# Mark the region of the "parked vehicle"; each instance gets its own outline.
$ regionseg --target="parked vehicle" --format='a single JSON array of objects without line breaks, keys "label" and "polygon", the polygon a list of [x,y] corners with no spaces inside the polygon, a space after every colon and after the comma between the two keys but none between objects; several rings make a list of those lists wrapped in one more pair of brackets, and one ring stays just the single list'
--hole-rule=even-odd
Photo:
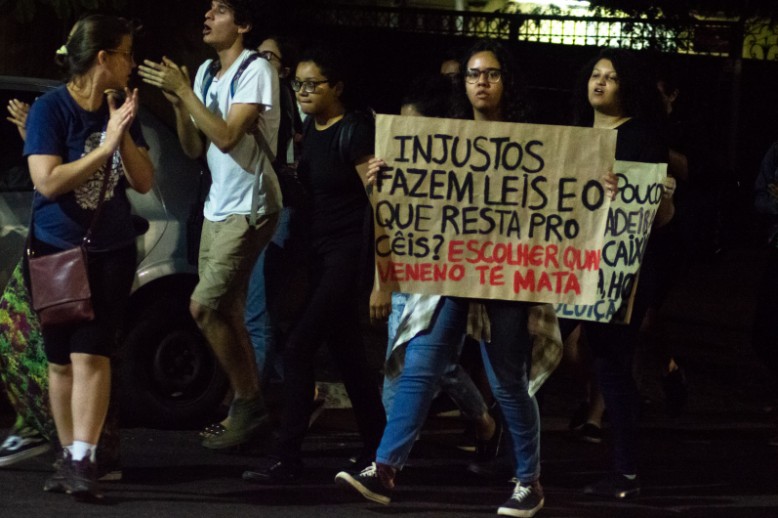
[{"label": "parked vehicle", "polygon": [[[138,264],[125,327],[122,334],[117,373],[120,384],[120,410],[123,423],[165,428],[179,428],[197,425],[212,417],[214,411],[224,399],[228,386],[227,380],[188,312],[189,297],[197,281],[196,266],[188,260],[187,219],[196,198],[201,165],[183,154],[174,131],[149,112],[141,108],[139,117],[156,171],[155,188],[145,195],[129,191],[133,212],[149,222],[149,230],[138,238]],[[33,188],[25,160],[22,156],[22,143],[15,126],[0,119],[0,287],[5,286],[11,271],[22,255],[29,222]],[[0,76],[0,106],[4,110],[12,97],[30,103],[42,93],[58,85],[56,81]]]}]

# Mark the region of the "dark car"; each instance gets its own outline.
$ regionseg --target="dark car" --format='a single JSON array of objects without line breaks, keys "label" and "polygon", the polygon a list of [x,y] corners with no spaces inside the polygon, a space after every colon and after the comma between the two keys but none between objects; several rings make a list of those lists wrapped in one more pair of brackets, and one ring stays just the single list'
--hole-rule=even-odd
[{"label": "dark car", "polygon": [[[188,252],[194,244],[187,242],[187,223],[190,212],[200,210],[196,205],[202,166],[184,155],[174,132],[148,111],[141,109],[139,117],[156,171],[156,181],[152,192],[142,195],[130,190],[129,195],[135,214],[148,221],[148,230],[137,239],[138,263],[118,361],[121,399],[120,404],[122,419],[125,424],[170,428],[195,426],[210,419],[224,398],[228,387],[226,379],[188,311],[189,297],[197,280],[196,268]],[[22,256],[29,221],[33,188],[22,150],[23,144],[15,126],[3,120],[0,124],[0,287],[5,286],[11,271]],[[13,97],[31,104],[41,93],[58,86],[56,81],[0,76],[0,106],[5,107]]]}]

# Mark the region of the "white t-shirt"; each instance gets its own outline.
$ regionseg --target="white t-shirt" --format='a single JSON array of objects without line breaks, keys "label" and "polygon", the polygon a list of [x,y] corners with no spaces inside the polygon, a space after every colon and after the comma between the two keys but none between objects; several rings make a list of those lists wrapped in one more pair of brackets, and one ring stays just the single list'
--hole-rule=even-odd
[{"label": "white t-shirt", "polygon": [[[280,187],[269,157],[261,150],[253,135],[246,134],[229,153],[224,153],[209,140],[207,144],[206,158],[212,177],[212,184],[204,206],[204,217],[212,221],[221,221],[233,214],[250,214],[255,171],[259,170],[259,178],[257,191],[258,215],[268,215],[279,211],[283,207]],[[246,103],[265,106],[258,119],[258,126],[272,151],[276,152],[280,121],[279,82],[277,73],[267,60],[260,58],[254,59],[241,74],[232,94],[231,89],[233,78],[250,51],[245,49],[231,66],[218,78],[214,77],[203,99],[202,87],[205,74],[212,60],[207,60],[199,68],[194,81],[194,92],[210,111],[225,119],[232,104]]]}]

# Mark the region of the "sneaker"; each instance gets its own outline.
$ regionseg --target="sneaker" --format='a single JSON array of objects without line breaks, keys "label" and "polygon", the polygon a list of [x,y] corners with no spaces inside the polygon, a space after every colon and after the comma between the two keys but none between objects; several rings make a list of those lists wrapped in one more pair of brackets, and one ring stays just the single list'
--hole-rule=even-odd
[{"label": "sneaker", "polygon": [[382,465],[377,465],[374,461],[371,465],[359,472],[340,471],[336,476],[334,480],[337,485],[355,490],[366,499],[380,504],[387,505],[391,502],[391,495],[394,485],[394,470],[390,467]]},{"label": "sneaker", "polygon": [[70,477],[69,470],[72,462],[69,450],[63,449],[62,455],[55,461],[53,466],[55,471],[53,475],[46,479],[43,486],[43,491],[57,493],[70,493]]},{"label": "sneaker", "polygon": [[51,448],[50,443],[43,438],[39,433],[28,428],[24,428],[17,431],[12,431],[6,438],[0,447],[0,467],[6,467],[22,461],[42,454],[48,452]]},{"label": "sneaker", "polygon": [[205,439],[212,436],[216,436],[225,433],[226,429],[222,423],[213,423],[206,426],[199,432],[199,436],[203,439]]},{"label": "sneaker", "polygon": [[269,458],[266,466],[260,467],[253,470],[245,470],[242,476],[243,480],[250,482],[266,484],[288,484],[296,482],[302,477],[303,465],[301,461],[275,458]]},{"label": "sneaker", "polygon": [[344,471],[352,472],[356,473],[360,472],[366,468],[371,466],[375,458],[375,451],[368,451],[349,457],[347,466],[344,466]]},{"label": "sneaker", "polygon": [[211,449],[226,449],[244,444],[270,431],[271,423],[269,415],[266,411],[260,399],[235,399],[230,406],[229,417],[229,428],[222,425],[207,428],[200,434],[204,437],[201,446]]},{"label": "sneaker", "polygon": [[596,482],[585,487],[583,491],[585,495],[606,498],[623,500],[635,498],[640,495],[640,483],[638,478],[630,479],[621,474],[615,474],[611,476]]},{"label": "sneaker", "polygon": [[89,455],[78,461],[71,461],[68,480],[70,487],[69,493],[78,501],[89,501],[103,499],[103,494],[99,487],[97,480],[97,468],[96,463],[91,461]]},{"label": "sneaker", "polygon": [[768,445],[774,447],[778,447],[778,435],[777,435],[775,436],[774,436],[768,440]]},{"label": "sneaker", "polygon": [[497,514],[503,516],[508,516],[524,518],[532,518],[544,505],[544,495],[542,487],[538,481],[527,485],[517,482],[511,496],[498,510]]},{"label": "sneaker", "polygon": [[662,380],[662,387],[664,392],[666,413],[670,417],[679,417],[686,406],[688,398],[688,383],[683,369],[679,367],[665,375]]},{"label": "sneaker", "polygon": [[576,440],[589,443],[596,444],[602,443],[603,437],[603,433],[601,427],[589,422],[588,422],[579,428],[571,431],[571,437]]}]

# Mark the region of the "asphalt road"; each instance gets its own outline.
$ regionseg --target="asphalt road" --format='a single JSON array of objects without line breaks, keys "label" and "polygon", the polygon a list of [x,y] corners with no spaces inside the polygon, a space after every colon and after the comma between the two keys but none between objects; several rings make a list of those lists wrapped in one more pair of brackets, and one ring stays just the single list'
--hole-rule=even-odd
[{"label": "asphalt road", "polygon": [[[688,408],[680,418],[671,419],[665,416],[658,379],[650,361],[641,364],[641,387],[648,400],[641,424],[641,474],[644,494],[629,503],[591,500],[580,494],[581,486],[607,473],[610,458],[607,444],[595,445],[570,441],[566,431],[567,421],[580,396],[562,370],[549,381],[543,393],[542,480],[546,493],[546,506],[538,517],[778,517],[778,448],[767,446],[768,438],[778,434],[778,416],[764,411],[767,375],[755,359],[748,344],[753,307],[753,296],[762,264],[760,255],[752,251],[735,251],[694,269],[674,292],[662,312],[661,325],[647,344],[669,343],[687,369],[691,390]],[[71,516],[130,517],[216,517],[249,516],[278,517],[355,517],[395,515],[406,517],[465,517],[493,515],[512,488],[507,481],[484,482],[466,473],[469,454],[455,447],[461,441],[463,425],[457,417],[437,417],[431,420],[415,447],[410,463],[398,478],[398,488],[389,507],[366,502],[334,486],[332,478],[359,445],[348,410],[329,409],[317,421],[305,446],[308,455],[306,478],[294,486],[266,487],[246,483],[239,478],[244,469],[257,463],[262,449],[224,454],[201,449],[196,432],[125,429],[122,435],[123,481],[106,484],[106,503],[95,505],[74,503],[69,497],[43,493],[40,486],[49,473],[52,456],[43,456],[0,471],[0,517],[67,517]]]}]

